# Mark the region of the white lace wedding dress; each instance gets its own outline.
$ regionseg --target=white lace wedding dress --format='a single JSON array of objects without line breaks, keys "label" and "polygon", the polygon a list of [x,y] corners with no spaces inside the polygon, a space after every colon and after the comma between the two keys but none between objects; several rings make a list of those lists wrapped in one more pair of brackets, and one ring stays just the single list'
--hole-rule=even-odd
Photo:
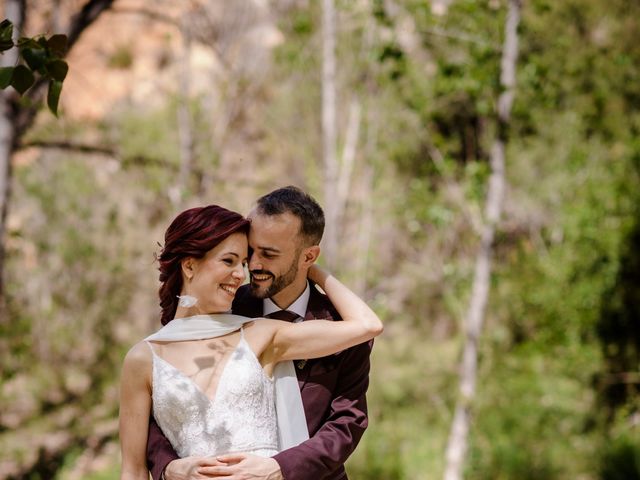
[{"label": "white lace wedding dress", "polygon": [[241,332],[241,338],[227,362],[218,383],[214,397],[210,399],[191,379],[156,353],[152,345],[148,342],[153,354],[153,384],[152,388],[153,414],[158,424],[178,455],[184,457],[193,455],[204,456],[238,452],[246,452],[264,456],[271,456],[278,452],[278,432],[273,380],[267,377],[254,353]]}]

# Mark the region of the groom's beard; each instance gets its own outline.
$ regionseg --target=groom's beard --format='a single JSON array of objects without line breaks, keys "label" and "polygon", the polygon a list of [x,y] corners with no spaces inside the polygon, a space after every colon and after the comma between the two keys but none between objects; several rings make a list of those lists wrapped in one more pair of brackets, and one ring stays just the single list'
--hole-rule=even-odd
[{"label": "groom's beard", "polygon": [[[292,283],[296,278],[298,271],[297,260],[294,260],[286,273],[278,277],[275,276],[272,272],[265,270],[255,270],[250,272],[251,276],[251,280],[250,285],[252,294],[256,297],[261,299],[272,297]],[[254,274],[259,275],[270,275],[272,278],[271,283],[266,288],[252,278]]]}]

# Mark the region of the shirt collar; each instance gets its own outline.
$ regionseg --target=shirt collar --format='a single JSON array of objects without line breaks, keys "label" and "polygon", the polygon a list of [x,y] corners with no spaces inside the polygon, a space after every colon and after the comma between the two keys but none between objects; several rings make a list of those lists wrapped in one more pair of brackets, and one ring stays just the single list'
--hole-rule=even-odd
[{"label": "shirt collar", "polygon": [[[310,288],[308,281],[304,292],[285,310],[295,313],[304,319],[306,314],[308,303],[310,296]],[[263,301],[263,315],[267,315],[282,310],[269,298],[265,298]]]}]

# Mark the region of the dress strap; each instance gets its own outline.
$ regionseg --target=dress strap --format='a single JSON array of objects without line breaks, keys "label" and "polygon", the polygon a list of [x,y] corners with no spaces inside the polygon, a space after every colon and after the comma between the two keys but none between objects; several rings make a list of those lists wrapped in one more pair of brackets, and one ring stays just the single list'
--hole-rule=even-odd
[{"label": "dress strap", "polygon": [[158,356],[157,354],[153,348],[151,344],[151,342],[145,340],[144,342],[146,343],[151,351],[151,352],[154,357]]}]

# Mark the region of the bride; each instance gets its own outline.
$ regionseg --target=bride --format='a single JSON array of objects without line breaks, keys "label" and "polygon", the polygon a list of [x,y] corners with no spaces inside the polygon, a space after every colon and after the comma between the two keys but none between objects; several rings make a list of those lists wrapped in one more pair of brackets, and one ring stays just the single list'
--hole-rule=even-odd
[{"label": "bride", "polygon": [[[216,455],[241,452],[267,456],[306,440],[308,433],[292,360],[323,357],[369,340],[382,332],[382,325],[378,317],[362,300],[336,279],[315,265],[310,265],[308,278],[323,289],[342,317],[343,321],[316,320],[297,323],[268,319],[253,319],[229,314],[236,290],[244,282],[247,259],[249,222],[240,215],[215,205],[188,209],[177,216],[165,233],[165,244],[159,258],[161,287],[159,293],[164,327],[134,346],[125,357],[121,374],[120,433],[122,456],[121,480],[148,480],[146,449],[149,417],[151,413],[180,457]],[[316,255],[300,255],[300,262],[314,263]]]}]

